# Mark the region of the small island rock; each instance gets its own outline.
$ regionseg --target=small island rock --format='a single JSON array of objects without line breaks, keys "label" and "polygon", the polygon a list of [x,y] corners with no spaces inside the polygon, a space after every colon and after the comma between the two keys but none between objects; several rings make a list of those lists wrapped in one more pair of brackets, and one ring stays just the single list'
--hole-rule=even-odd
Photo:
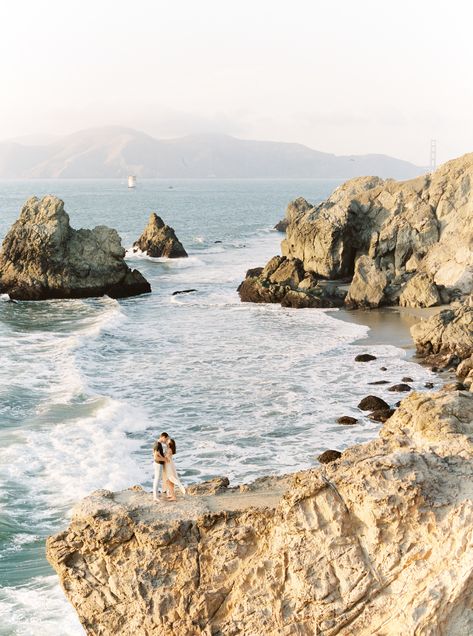
[{"label": "small island rock", "polygon": [[151,292],[151,286],[139,271],[130,269],[124,260],[125,252],[117,231],[104,226],[98,226],[93,229],[74,229],[70,226],[69,217],[64,208],[64,201],[54,196],[49,195],[40,199],[33,197],[27,200],[17,221],[12,226],[4,239],[0,256],[0,292],[9,294],[11,298],[21,300],[41,300],[57,298],[80,298],[106,295],[117,298]]},{"label": "small island rock", "polygon": [[183,258],[189,256],[177,237],[173,228],[165,224],[161,217],[153,212],[150,216],[148,224],[139,239],[133,245],[134,251],[141,251],[151,257]]}]

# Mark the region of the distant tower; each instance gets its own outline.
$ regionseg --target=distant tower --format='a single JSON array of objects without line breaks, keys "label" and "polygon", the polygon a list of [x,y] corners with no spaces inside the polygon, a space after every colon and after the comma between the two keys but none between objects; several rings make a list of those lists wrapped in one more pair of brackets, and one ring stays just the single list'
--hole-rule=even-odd
[{"label": "distant tower", "polygon": [[437,140],[435,139],[431,139],[430,146],[430,172],[434,172],[436,170],[437,164]]}]

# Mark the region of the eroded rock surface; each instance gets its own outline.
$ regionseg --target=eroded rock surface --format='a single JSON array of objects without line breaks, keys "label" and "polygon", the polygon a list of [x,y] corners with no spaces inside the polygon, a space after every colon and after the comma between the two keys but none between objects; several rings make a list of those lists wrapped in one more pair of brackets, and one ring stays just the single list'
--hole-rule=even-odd
[{"label": "eroded rock surface", "polygon": [[188,498],[174,505],[152,505],[151,494],[140,492],[97,492],[76,507],[69,528],[48,540],[47,555],[89,635],[116,634],[142,636],[163,632],[179,636],[218,635],[353,636],[428,634],[443,636],[473,633],[473,395],[469,392],[411,393],[382,427],[379,439],[347,450],[333,463],[295,475],[289,488],[266,502],[259,493],[238,493]]},{"label": "eroded rock surface", "polygon": [[173,228],[167,225],[154,211],[150,216],[148,224],[139,239],[134,243],[133,247],[135,251],[139,250],[149,256],[154,257],[181,258],[189,256],[188,255],[182,244],[177,237]]},{"label": "eroded rock surface", "polygon": [[452,304],[450,308],[443,310],[427,319],[416,324],[411,327],[411,333],[418,353],[430,363],[439,366],[445,366],[457,369],[457,375],[464,380],[467,386],[473,386],[473,296],[469,296],[462,301]]},{"label": "eroded rock surface", "polygon": [[11,298],[22,300],[41,300],[53,298],[74,298],[100,296],[106,294],[112,297],[122,297],[151,292],[150,285],[138,270],[130,270],[124,260],[125,252],[117,231],[104,226],[97,226],[93,230],[85,229],[76,230],[72,228],[62,200],[49,195],[40,199],[33,197],[27,200],[18,218],[5,237],[0,255],[0,292],[9,294]]},{"label": "eroded rock surface", "polygon": [[427,307],[444,304],[473,290],[473,153],[446,163],[434,173],[408,181],[400,182],[372,177],[363,177],[350,180],[336,189],[326,201],[314,206],[301,197],[288,205],[286,237],[281,244],[282,256],[301,261],[306,276],[310,275],[332,281],[332,291],[338,288],[337,297],[344,289],[335,282],[353,279],[345,300],[349,307],[374,307],[400,304],[404,306]]}]

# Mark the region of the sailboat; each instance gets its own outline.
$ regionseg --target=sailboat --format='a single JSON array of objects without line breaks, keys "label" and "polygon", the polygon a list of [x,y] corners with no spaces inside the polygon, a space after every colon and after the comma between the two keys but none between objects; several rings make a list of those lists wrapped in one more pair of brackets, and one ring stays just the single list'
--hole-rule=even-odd
[{"label": "sailboat", "polygon": [[136,177],[135,175],[131,175],[129,176],[128,177],[128,188],[135,188],[136,186]]}]

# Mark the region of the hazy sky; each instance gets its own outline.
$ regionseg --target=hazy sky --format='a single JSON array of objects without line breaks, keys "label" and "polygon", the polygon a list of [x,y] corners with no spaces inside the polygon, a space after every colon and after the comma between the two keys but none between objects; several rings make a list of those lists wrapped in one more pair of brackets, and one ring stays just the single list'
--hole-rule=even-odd
[{"label": "hazy sky", "polygon": [[17,0],[9,2],[0,3],[0,76],[3,84],[0,99],[0,139],[36,134],[63,135],[87,127],[113,124],[138,128],[155,136],[170,137],[199,132],[222,132],[245,138],[301,142],[319,150],[341,154],[375,152],[386,153],[427,165],[431,137],[438,138],[439,161],[473,150],[473,80],[472,0],[396,0],[268,0]]}]

